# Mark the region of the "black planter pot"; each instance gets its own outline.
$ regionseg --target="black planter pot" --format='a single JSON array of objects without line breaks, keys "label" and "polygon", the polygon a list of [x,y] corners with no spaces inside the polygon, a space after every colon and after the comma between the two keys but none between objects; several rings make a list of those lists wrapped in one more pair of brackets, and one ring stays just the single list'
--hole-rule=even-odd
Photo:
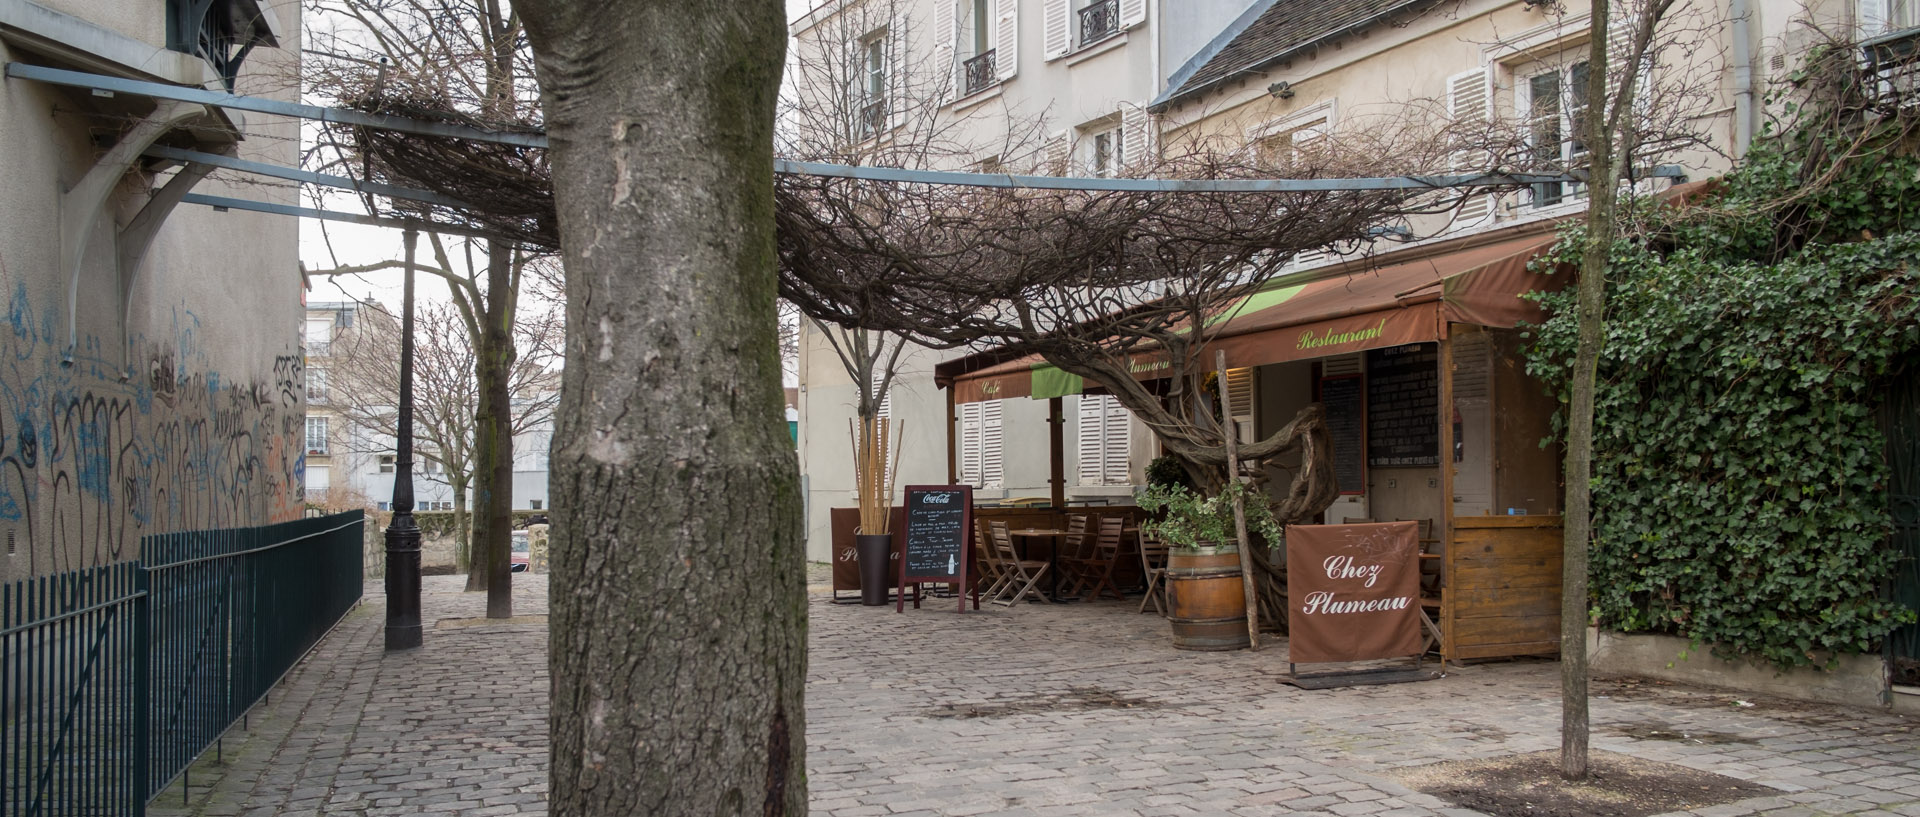
[{"label": "black planter pot", "polygon": [[866,606],[884,606],[889,600],[889,574],[892,537],[888,534],[856,534],[855,539],[857,560],[861,578],[861,603]]}]

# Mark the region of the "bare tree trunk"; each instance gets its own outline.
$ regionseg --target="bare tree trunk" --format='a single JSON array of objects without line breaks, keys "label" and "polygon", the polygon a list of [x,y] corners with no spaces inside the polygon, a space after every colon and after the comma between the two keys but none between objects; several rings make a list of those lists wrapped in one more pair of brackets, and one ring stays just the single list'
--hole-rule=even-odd
[{"label": "bare tree trunk", "polygon": [[472,517],[467,503],[466,494],[470,479],[449,475],[449,485],[453,494],[453,530],[456,567],[457,571],[469,572],[469,581],[472,581],[471,569],[472,563]]},{"label": "bare tree trunk", "polygon": [[[1627,100],[1608,99],[1606,71],[1596,68],[1589,72],[1588,99],[1598,101],[1600,110],[1587,117],[1586,138],[1591,157],[1586,245],[1583,249],[1578,284],[1577,347],[1571,383],[1566,464],[1566,512],[1564,520],[1561,650],[1562,699],[1562,778],[1583,781],[1589,774],[1589,714],[1586,630],[1588,615],[1588,560],[1592,526],[1591,489],[1595,388],[1598,358],[1603,339],[1607,272],[1618,188],[1613,151],[1615,118]],[[1609,0],[1593,0],[1589,66],[1608,66]]]},{"label": "bare tree trunk", "polygon": [[488,246],[488,289],[478,306],[482,310],[480,332],[476,340],[476,378],[479,396],[475,427],[475,567],[469,578],[469,590],[474,589],[476,574],[487,591],[487,617],[509,619],[512,615],[510,556],[512,517],[512,414],[510,380],[515,354],[511,328],[514,301],[511,278],[512,248],[503,242],[489,241]]},{"label": "bare tree trunk", "polygon": [[785,43],[784,9],[771,0],[718,3],[690,0],[608,4],[584,0],[519,0],[535,47],[545,104],[568,286],[567,360],[553,457],[553,570],[552,667],[552,810],[556,817],[654,815],[800,815],[808,808],[804,771],[805,600],[796,463],[780,418],[771,129]]}]

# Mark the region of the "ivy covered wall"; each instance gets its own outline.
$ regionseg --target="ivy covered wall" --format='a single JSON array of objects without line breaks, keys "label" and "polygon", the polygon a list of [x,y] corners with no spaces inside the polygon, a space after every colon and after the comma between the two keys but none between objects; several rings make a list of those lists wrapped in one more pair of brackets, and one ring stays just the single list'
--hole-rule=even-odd
[{"label": "ivy covered wall", "polygon": [[[1920,364],[1920,166],[1913,123],[1862,100],[1841,74],[1818,75],[1818,60],[1781,104],[1793,124],[1770,129],[1739,168],[1702,201],[1646,207],[1635,214],[1639,229],[1615,246],[1596,406],[1592,606],[1601,626],[1620,631],[1679,634],[1713,645],[1720,654],[1759,657],[1782,667],[1826,663],[1834,654],[1866,652],[1915,613],[1882,598],[1881,588],[1893,571],[1883,434],[1876,415],[1888,384],[1903,368]],[[1575,342],[1573,292],[1546,296],[1552,318],[1532,334],[1529,369],[1564,392]],[[1578,236],[1568,236],[1554,261],[1577,263]]]}]

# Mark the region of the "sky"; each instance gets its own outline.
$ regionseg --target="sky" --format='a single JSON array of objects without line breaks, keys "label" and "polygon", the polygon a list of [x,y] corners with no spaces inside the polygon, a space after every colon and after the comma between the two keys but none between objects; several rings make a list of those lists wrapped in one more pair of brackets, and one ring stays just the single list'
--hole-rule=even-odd
[{"label": "sky", "polygon": [[[402,251],[401,232],[395,229],[302,218],[300,228],[300,259],[308,272],[401,259]],[[308,303],[366,299],[370,297],[397,307],[402,297],[402,277],[398,269],[357,275],[324,278],[309,276]],[[445,284],[430,276],[420,276],[417,280],[417,296],[423,299],[445,300],[449,297]],[[797,19],[819,4],[820,0],[785,0],[788,20]],[[361,209],[353,197],[335,195],[325,208],[360,213]],[[424,239],[420,245],[420,259],[431,261]]]}]

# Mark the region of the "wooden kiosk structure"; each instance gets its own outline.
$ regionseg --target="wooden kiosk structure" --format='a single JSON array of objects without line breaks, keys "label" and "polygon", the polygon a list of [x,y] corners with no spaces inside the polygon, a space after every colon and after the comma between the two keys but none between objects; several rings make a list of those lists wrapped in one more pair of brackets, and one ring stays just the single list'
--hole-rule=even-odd
[{"label": "wooden kiosk structure", "polygon": [[[1342,495],[1323,522],[1422,520],[1431,579],[1422,594],[1442,636],[1436,646],[1446,660],[1557,653],[1559,639],[1561,523],[1560,455],[1557,447],[1542,447],[1556,403],[1524,370],[1516,326],[1544,318],[1525,293],[1564,286],[1572,274],[1540,275],[1527,267],[1556,241],[1552,223],[1537,223],[1397,251],[1343,264],[1311,282],[1253,293],[1232,308],[1200,359],[1211,362],[1216,349],[1226,351],[1229,383],[1242,382],[1256,397],[1250,416],[1233,418],[1249,439],[1275,431],[1311,402],[1324,404],[1335,443],[1334,458]],[[1007,398],[1050,399],[1056,500],[1064,485],[1059,398],[1084,391],[1087,384],[1037,358],[988,350],[937,365],[936,381],[949,395],[950,418],[957,404]],[[1283,486],[1292,477],[1282,468],[1272,482]]]}]

